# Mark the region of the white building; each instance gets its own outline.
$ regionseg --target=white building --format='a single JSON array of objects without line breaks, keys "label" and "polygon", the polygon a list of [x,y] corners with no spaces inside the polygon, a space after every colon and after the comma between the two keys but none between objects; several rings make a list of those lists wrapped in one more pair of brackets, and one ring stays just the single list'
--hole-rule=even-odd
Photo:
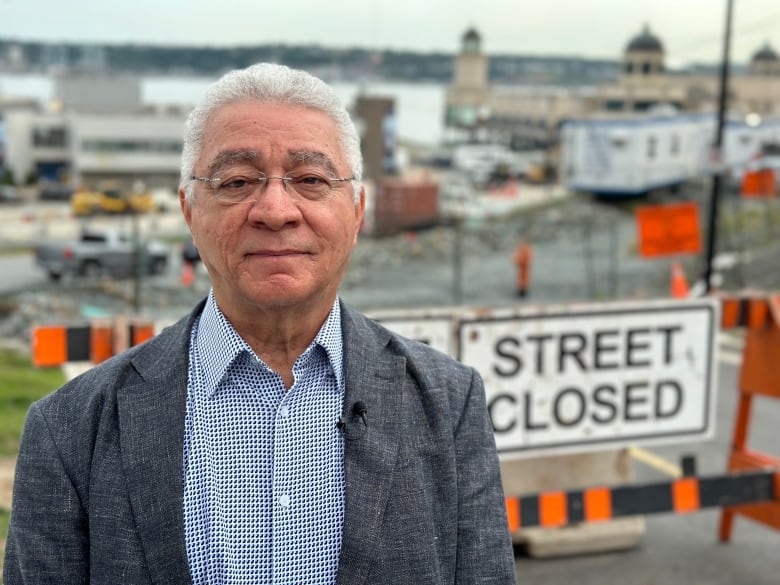
[{"label": "white building", "polygon": [[183,128],[187,112],[179,110],[154,111],[142,106],[138,80],[127,78],[81,78],[58,80],[56,88],[57,98],[47,111],[24,108],[9,108],[4,111],[5,143],[4,166],[12,172],[18,184],[32,178],[46,182],[64,183],[76,187],[107,179],[116,180],[128,186],[140,180],[148,187],[165,187],[175,190],[178,184]]}]

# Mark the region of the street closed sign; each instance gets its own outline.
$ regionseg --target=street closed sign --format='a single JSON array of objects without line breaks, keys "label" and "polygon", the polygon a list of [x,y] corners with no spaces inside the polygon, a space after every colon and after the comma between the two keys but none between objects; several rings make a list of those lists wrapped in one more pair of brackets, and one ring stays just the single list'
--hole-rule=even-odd
[{"label": "street closed sign", "polygon": [[642,443],[685,441],[713,436],[716,368],[715,350],[719,325],[718,304],[714,299],[551,307],[539,309],[481,311],[457,316],[458,359],[478,370],[485,381],[486,397],[499,452],[503,457],[550,452],[593,450]]}]

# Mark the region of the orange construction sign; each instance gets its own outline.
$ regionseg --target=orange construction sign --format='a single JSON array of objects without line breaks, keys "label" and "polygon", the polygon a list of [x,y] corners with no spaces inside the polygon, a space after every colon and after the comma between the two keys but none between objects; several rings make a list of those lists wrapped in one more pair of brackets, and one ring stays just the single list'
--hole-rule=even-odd
[{"label": "orange construction sign", "polygon": [[697,254],[701,252],[701,235],[698,204],[694,202],[686,202],[674,204],[645,206],[637,209],[635,216],[637,223],[639,250],[640,255],[644,257],[652,257],[681,254]]},{"label": "orange construction sign", "polygon": [[773,169],[769,168],[763,168],[746,172],[743,178],[741,188],[741,195],[744,197],[774,197],[777,192],[777,188],[776,177]]}]

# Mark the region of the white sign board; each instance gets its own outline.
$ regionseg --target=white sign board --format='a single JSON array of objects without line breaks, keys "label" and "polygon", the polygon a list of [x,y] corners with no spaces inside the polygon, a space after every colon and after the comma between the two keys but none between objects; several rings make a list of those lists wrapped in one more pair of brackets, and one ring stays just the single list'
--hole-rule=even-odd
[{"label": "white sign board", "polygon": [[719,304],[713,298],[684,301],[603,304],[555,308],[550,306],[534,311],[492,311],[459,316],[458,359],[481,372],[499,453],[502,457],[549,452],[592,450],[641,443],[711,438],[714,430],[714,417],[717,334],[719,330]]},{"label": "white sign board", "polygon": [[401,312],[372,314],[371,316],[388,328],[399,335],[422,342],[442,352],[452,356],[456,355],[455,341],[452,328],[452,318],[449,313],[421,311],[417,312]]}]

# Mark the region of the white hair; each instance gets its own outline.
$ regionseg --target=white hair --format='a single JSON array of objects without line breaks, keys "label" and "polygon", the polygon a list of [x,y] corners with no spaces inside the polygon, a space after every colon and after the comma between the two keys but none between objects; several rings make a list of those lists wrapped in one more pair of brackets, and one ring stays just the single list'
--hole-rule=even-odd
[{"label": "white hair", "polygon": [[330,117],[336,124],[340,132],[340,143],[346,158],[351,167],[351,174],[354,178],[353,186],[354,198],[358,202],[363,167],[359,135],[344,104],[331,87],[321,80],[305,72],[277,64],[261,63],[244,69],[228,72],[209,88],[201,101],[190,113],[185,124],[181,165],[180,188],[184,190],[188,204],[192,204],[194,200],[194,187],[190,178],[203,144],[205,126],[212,115],[223,106],[231,103],[248,101],[301,106],[319,111]]}]

